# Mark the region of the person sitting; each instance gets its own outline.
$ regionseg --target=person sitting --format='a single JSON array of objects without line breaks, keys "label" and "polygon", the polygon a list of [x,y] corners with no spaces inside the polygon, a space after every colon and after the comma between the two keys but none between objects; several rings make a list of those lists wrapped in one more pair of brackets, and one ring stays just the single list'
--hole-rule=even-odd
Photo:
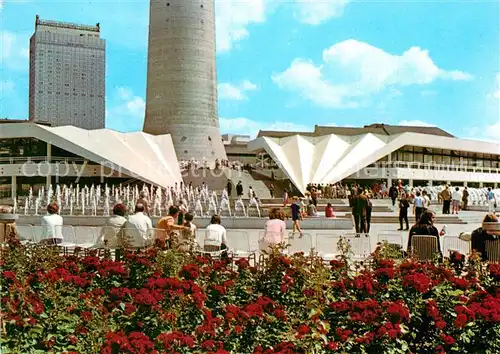
[{"label": "person sitting", "polygon": [[333,218],[335,217],[334,210],[331,203],[327,203],[327,205],[325,209],[325,216],[328,218]]},{"label": "person sitting", "polygon": [[286,224],[284,220],[284,213],[278,208],[271,208],[269,214],[269,220],[266,221],[265,226],[265,230],[263,239],[261,241],[261,249],[266,249],[270,246],[279,244],[284,242],[286,231]]},{"label": "person sitting", "polygon": [[180,232],[179,240],[178,251],[188,251],[192,250],[196,240],[196,234],[197,226],[193,223],[194,215],[190,213],[186,213],[184,219],[183,225],[185,229]]},{"label": "person sitting", "polygon": [[487,223],[498,223],[498,217],[493,213],[488,213],[483,220],[483,223],[481,227],[473,231],[471,235],[471,245],[473,250],[480,253],[482,261],[488,261],[488,255],[486,249],[486,241],[491,240],[491,241],[498,240],[495,242],[500,242],[500,233],[497,231],[489,231]]},{"label": "person sitting", "polygon": [[432,236],[436,237],[437,241],[438,252],[442,256],[439,239],[439,233],[438,229],[434,225],[434,221],[437,215],[433,211],[427,209],[427,210],[423,211],[419,219],[415,225],[413,225],[409,232],[409,236],[408,240],[407,249],[410,250],[411,248],[412,237],[415,235],[425,235]]},{"label": "person sitting", "polygon": [[0,205],[0,214],[2,214],[0,217],[0,244],[12,239],[20,239],[16,226],[16,221],[19,215],[13,214],[13,208],[9,206],[4,206]]},{"label": "person sitting", "polygon": [[106,220],[105,225],[101,230],[101,234],[99,239],[95,246],[98,248],[102,248],[102,247],[114,249],[118,248],[123,247],[123,229],[125,224],[127,220],[125,217],[127,210],[126,205],[119,203],[121,204],[116,204],[113,208],[113,215]]},{"label": "person sitting", "polygon": [[204,251],[208,252],[212,252],[227,249],[226,229],[221,224],[221,220],[219,215],[213,215],[211,218],[210,225],[207,226],[206,231],[206,235],[204,241]]},{"label": "person sitting", "polygon": [[309,200],[309,204],[307,208],[307,216],[312,217],[318,217],[319,215],[318,211],[317,210],[313,200]]},{"label": "person sitting", "polygon": [[47,206],[47,210],[48,214],[42,217],[41,221],[42,229],[42,234],[40,243],[54,245],[59,244],[63,242],[62,228],[63,224],[63,219],[59,214],[58,216],[59,207],[57,203],[53,202]]},{"label": "person sitting", "polygon": [[177,224],[176,221],[179,216],[180,210],[175,206],[170,206],[168,215],[160,219],[157,224],[157,229],[155,239],[170,243],[170,247],[176,248],[178,243],[178,236],[175,231],[185,231],[189,229],[186,226]]},{"label": "person sitting", "polygon": [[124,226],[125,227],[123,241],[124,247],[137,248],[145,247],[150,245],[152,240],[151,234],[153,229],[151,220],[145,213],[145,206],[140,203],[135,206],[135,214],[129,216]]}]

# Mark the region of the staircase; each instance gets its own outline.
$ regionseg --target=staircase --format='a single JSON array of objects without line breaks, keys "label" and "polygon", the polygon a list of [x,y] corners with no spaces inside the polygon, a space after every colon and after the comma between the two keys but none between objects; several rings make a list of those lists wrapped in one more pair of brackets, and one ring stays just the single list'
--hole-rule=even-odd
[{"label": "staircase", "polygon": [[258,198],[271,198],[270,193],[268,188],[264,181],[254,179],[252,175],[247,171],[240,171],[226,168],[215,171],[216,170],[201,169],[193,171],[186,171],[183,175],[184,183],[188,185],[191,181],[194,187],[200,186],[204,182],[207,184],[210,190],[220,191],[226,188],[228,180],[230,179],[233,185],[231,197],[236,198],[236,185],[240,180],[243,186],[244,198],[248,198],[248,190],[251,185]]}]

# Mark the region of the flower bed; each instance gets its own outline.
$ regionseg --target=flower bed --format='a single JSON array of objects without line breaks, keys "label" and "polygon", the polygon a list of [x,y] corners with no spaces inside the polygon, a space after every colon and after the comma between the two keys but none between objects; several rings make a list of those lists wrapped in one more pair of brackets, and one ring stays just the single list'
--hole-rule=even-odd
[{"label": "flower bed", "polygon": [[83,258],[63,257],[44,247],[27,248],[10,243],[0,263],[1,285],[2,353],[334,353],[441,353],[450,352],[473,353],[500,353],[500,266],[493,264],[485,266],[474,260],[459,265],[418,263],[408,259],[399,262],[381,258],[377,252],[372,262],[353,270],[346,257],[325,266],[320,260],[297,255],[286,257],[275,251],[263,268],[250,267],[247,261],[215,260],[189,255],[153,250],[140,253],[127,253],[121,263],[89,256]]}]

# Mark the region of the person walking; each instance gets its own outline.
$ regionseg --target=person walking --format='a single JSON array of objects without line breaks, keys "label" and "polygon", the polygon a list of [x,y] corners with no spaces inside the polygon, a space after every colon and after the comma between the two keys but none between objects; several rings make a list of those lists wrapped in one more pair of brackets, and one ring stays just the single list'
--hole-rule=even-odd
[{"label": "person walking", "polygon": [[243,186],[241,181],[240,180],[236,186],[236,190],[237,194],[238,197],[242,197],[243,195]]},{"label": "person walking", "polygon": [[270,194],[271,198],[274,198],[274,185],[271,183],[269,187]]},{"label": "person walking", "polygon": [[488,187],[487,197],[489,210],[489,213],[494,213],[497,205],[496,204],[496,198],[491,188],[492,187]]},{"label": "person walking", "polygon": [[422,197],[424,200],[424,210],[430,208],[431,202],[431,201],[426,191],[424,191],[426,190],[422,191]]},{"label": "person walking", "polygon": [[414,200],[414,213],[416,221],[417,223],[420,218],[421,215],[424,210],[424,205],[425,201],[424,198],[421,197],[420,191],[416,191],[416,196]]},{"label": "person walking", "polygon": [[452,214],[458,214],[459,212],[460,206],[460,202],[462,198],[462,195],[459,190],[459,187],[455,187],[455,189],[452,194]]},{"label": "person walking", "polygon": [[293,198],[293,202],[291,205],[291,211],[292,215],[293,227],[292,231],[294,234],[297,230],[299,232],[302,237],[303,233],[303,232],[300,226],[300,220],[302,219],[301,210],[298,197],[294,196]]},{"label": "person walking", "polygon": [[462,195],[462,199],[463,205],[462,209],[465,210],[467,210],[468,206],[468,201],[469,193],[467,187],[465,187]]},{"label": "person walking", "polygon": [[371,216],[373,207],[372,203],[370,199],[370,195],[368,194],[366,194],[367,199],[366,214],[366,233],[369,234],[370,230],[371,220]]},{"label": "person walking", "polygon": [[404,231],[408,231],[409,229],[408,213],[408,209],[410,206],[405,193],[403,193],[399,201],[399,217],[400,227],[397,231],[403,231],[403,219],[405,221],[406,227]]},{"label": "person walking", "polygon": [[229,199],[231,196],[232,188],[232,184],[231,180],[228,180],[226,187],[226,188],[228,195]]},{"label": "person walking", "polygon": [[390,187],[389,192],[389,197],[391,198],[393,207],[395,206],[395,204],[398,194],[398,189],[397,189],[395,184],[394,184]]},{"label": "person walking", "polygon": [[288,199],[289,197],[287,189],[284,189],[283,196],[283,207],[287,207],[288,203]]},{"label": "person walking", "polygon": [[449,191],[448,185],[445,185],[445,187],[443,191],[439,194],[443,202],[443,208],[442,210],[443,214],[450,214],[450,210],[451,198],[452,198],[450,190]]}]

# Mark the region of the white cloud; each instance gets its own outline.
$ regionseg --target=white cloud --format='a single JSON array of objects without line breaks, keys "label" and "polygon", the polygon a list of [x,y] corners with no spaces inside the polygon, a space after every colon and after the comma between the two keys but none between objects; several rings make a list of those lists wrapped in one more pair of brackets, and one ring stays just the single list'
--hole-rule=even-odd
[{"label": "white cloud", "polygon": [[0,31],[0,67],[17,70],[28,69],[29,63],[29,49],[27,46],[29,43],[29,36],[24,34],[18,34],[8,31]]},{"label": "white cloud", "polygon": [[401,120],[397,125],[404,126],[408,126],[429,127],[435,127],[436,125],[434,124],[419,120]]},{"label": "white cloud", "polygon": [[296,93],[320,106],[338,108],[350,108],[357,107],[361,98],[378,92],[388,87],[396,87],[428,84],[438,79],[465,81],[473,79],[471,75],[460,71],[447,71],[438,67],[431,59],[428,51],[417,47],[412,47],[400,55],[394,55],[366,43],[351,39],[337,43],[323,51],[323,64],[315,65],[312,61],[298,58],[293,60],[289,68],[283,72],[273,75],[272,79],[279,87]]},{"label": "white cloud", "polygon": [[434,96],[438,94],[438,92],[434,90],[424,90],[420,91],[420,93],[422,96]]},{"label": "white cloud", "polygon": [[349,0],[296,0],[294,16],[301,23],[312,25],[318,25],[334,17],[340,17],[343,13],[344,7],[348,4]]},{"label": "white cloud", "polygon": [[265,22],[265,18],[266,0],[216,0],[215,6],[216,18],[216,43],[218,52],[226,52],[232,49],[234,43],[249,37],[248,26],[252,24]]},{"label": "white cloud", "polygon": [[240,85],[234,85],[230,83],[222,83],[218,84],[218,93],[219,99],[224,100],[243,100],[247,99],[246,92],[253,91],[258,89],[257,85],[245,79]]},{"label": "white cloud", "polygon": [[290,122],[282,122],[278,121],[272,122],[260,122],[241,117],[242,118],[220,118],[219,120],[221,133],[228,133],[249,135],[253,138],[256,136],[259,130],[286,131],[299,131],[303,132],[308,131],[313,131],[314,127]]},{"label": "white cloud", "polygon": [[145,113],[145,101],[142,97],[135,95],[131,89],[126,87],[118,87],[115,92],[109,105],[106,114],[106,126],[109,128],[120,131],[131,131],[142,130],[142,126]]},{"label": "white cloud", "polygon": [[291,0],[287,1],[265,0],[216,0],[215,4],[216,20],[216,40],[218,52],[228,52],[233,48],[234,44],[248,37],[249,35],[249,27],[252,25],[262,23],[266,20],[266,15],[276,9],[285,5],[291,5],[294,13],[294,17],[301,23],[309,25],[318,25],[331,19],[342,15],[344,7],[348,4],[350,0]]}]

